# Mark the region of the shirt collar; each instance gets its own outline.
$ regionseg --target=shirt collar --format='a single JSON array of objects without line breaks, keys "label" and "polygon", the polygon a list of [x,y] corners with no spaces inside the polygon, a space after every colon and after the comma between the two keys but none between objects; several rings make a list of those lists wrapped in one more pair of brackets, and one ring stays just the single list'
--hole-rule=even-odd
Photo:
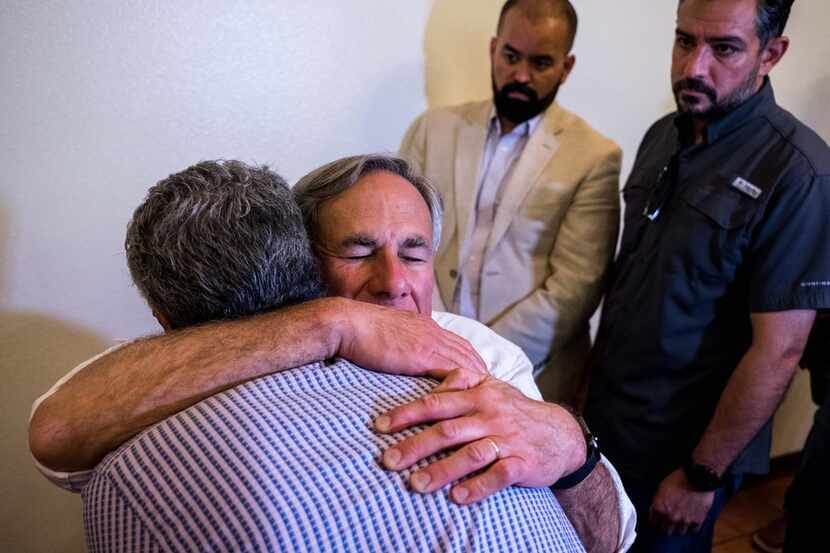
[{"label": "shirt collar", "polygon": [[[509,134],[519,136],[529,136],[534,132],[540,123],[544,112],[543,112],[516,126]],[[490,116],[488,133],[496,133],[496,136],[501,136],[501,125],[495,110],[495,106],[492,106]]]},{"label": "shirt collar", "polygon": [[[766,113],[775,103],[775,98],[771,83],[768,77],[764,77],[764,81],[760,90],[737,107],[725,115],[708,123],[706,127],[706,143],[713,143],[719,138],[742,126],[749,121]],[[691,132],[691,117],[687,114],[678,114],[674,121],[682,141],[689,137]]]}]

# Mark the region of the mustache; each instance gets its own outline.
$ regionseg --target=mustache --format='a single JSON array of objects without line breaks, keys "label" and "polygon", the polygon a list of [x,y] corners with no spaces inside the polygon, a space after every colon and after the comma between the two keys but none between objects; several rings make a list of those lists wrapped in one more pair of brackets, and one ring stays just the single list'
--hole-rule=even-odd
[{"label": "mustache", "polygon": [[713,104],[717,98],[717,92],[701,80],[693,78],[687,78],[677,81],[673,86],[673,90],[675,94],[679,94],[682,91],[687,91],[698,92],[706,95]]},{"label": "mustache", "polygon": [[527,84],[518,82],[512,82],[503,86],[500,93],[503,97],[512,92],[518,92],[524,94],[530,102],[534,102],[538,101],[538,96],[534,90],[530,88]]}]

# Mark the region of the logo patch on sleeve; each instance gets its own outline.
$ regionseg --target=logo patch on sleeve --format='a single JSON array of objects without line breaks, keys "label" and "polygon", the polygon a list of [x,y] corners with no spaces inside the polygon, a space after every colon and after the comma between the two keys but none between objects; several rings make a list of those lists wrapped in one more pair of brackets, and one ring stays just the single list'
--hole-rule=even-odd
[{"label": "logo patch on sleeve", "polygon": [[759,198],[762,193],[762,190],[750,182],[740,177],[736,177],[731,186],[739,191],[744,194],[754,199]]}]

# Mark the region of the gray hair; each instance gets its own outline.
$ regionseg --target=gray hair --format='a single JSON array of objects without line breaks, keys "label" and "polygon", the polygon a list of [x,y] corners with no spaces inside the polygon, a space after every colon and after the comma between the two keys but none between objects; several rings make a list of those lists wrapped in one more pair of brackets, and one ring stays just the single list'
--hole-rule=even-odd
[{"label": "gray hair", "polygon": [[302,216],[284,180],[266,167],[252,167],[238,161],[202,161],[161,181],[151,188],[143,203],[136,209],[128,226],[125,244],[128,266],[135,284],[151,306],[161,311],[173,328],[255,314],[322,296],[323,290],[320,273],[303,224]]},{"label": "gray hair", "polygon": [[319,212],[322,203],[343,193],[355,185],[360,178],[367,174],[378,171],[386,171],[399,176],[411,183],[424,199],[431,215],[433,242],[433,249],[436,253],[440,243],[443,208],[443,202],[439,191],[433,184],[416,170],[413,164],[402,158],[385,154],[371,154],[342,158],[327,164],[313,171],[300,179],[294,187],[294,194],[301,211],[308,231],[314,240],[319,230]]}]

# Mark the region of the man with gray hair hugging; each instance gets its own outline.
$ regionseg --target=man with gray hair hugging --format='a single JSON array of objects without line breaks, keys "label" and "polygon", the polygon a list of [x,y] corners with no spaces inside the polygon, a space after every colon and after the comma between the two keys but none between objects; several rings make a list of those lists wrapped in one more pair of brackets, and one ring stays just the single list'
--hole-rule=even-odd
[{"label": "man with gray hair hugging", "polygon": [[[492,474],[524,462],[530,467],[514,483],[540,487],[585,472],[586,480],[558,494],[591,551],[623,551],[631,539],[624,492],[609,485],[615,475],[603,464],[591,471],[582,430],[563,408],[524,397],[517,389],[482,373],[485,369],[538,398],[522,353],[475,322],[435,313],[436,321],[481,346],[485,364],[467,343],[420,314],[428,313],[432,282],[431,258],[440,230],[440,197],[403,160],[382,156],[364,156],[336,161],[303,178],[295,188],[331,294],[354,299],[317,299],[256,317],[180,330],[185,326],[255,314],[314,297],[316,279],[308,275],[310,253],[286,188],[273,173],[234,162],[200,164],[160,182],[137,212],[128,234],[128,260],[136,282],[169,334],[134,343],[80,367],[57,385],[36,409],[30,433],[33,452],[50,478],[70,483],[89,479],[89,464],[148,425],[168,416],[103,461],[84,490],[88,536],[93,550],[419,550],[460,549],[581,551],[573,529],[549,490],[511,487],[484,500],[474,494],[492,484]],[[432,420],[456,417],[421,432],[396,432],[433,408],[470,397],[481,393],[472,413],[445,414]],[[332,364],[312,363],[336,355],[389,372],[449,377],[435,390],[433,380],[368,372],[340,358]],[[527,429],[545,428],[556,439],[526,439]],[[447,491],[442,486],[484,467],[489,469]],[[518,405],[546,415],[521,421]],[[429,457],[438,450],[464,445],[450,457]],[[336,324],[321,324],[320,312],[335,313]],[[93,405],[98,421],[80,422]],[[473,492],[468,501],[454,492],[465,487]],[[123,398],[101,388],[107,379]],[[382,454],[383,464],[402,473],[386,472],[377,464]],[[509,405],[515,414],[494,421]],[[48,448],[50,432],[59,444]],[[58,440],[80,444],[73,450]]]}]

